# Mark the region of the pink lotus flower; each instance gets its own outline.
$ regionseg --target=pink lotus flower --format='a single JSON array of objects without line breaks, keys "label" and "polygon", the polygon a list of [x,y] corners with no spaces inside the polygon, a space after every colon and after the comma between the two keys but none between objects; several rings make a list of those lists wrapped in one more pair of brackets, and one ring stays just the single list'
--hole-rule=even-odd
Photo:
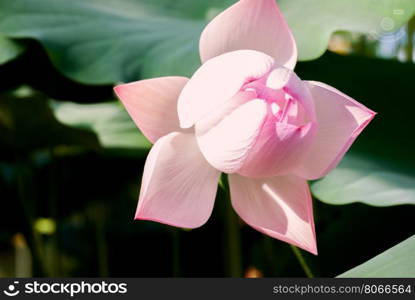
[{"label": "pink lotus flower", "polygon": [[204,224],[211,214],[217,189],[218,179],[221,172],[228,173],[232,204],[239,216],[248,224],[262,233],[295,245],[316,254],[317,250],[311,198],[307,180],[323,177],[337,165],[355,139],[376,114],[371,110],[337,90],[320,82],[301,81],[293,71],[297,58],[296,43],[288,26],[274,0],[241,0],[223,12],[209,23],[200,37],[200,54],[203,64],[191,79],[180,77],[165,77],[139,81],[114,87],[116,93],[141,131],[154,145],[149,154],[145,165],[136,219],[150,220],[185,228],[195,228]]}]

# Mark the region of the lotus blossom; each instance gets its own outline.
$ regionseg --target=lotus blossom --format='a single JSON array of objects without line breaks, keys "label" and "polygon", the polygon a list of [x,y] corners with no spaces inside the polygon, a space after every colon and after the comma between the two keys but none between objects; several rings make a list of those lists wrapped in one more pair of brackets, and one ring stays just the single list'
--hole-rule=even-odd
[{"label": "lotus blossom", "polygon": [[200,37],[200,53],[202,65],[190,79],[183,77],[164,77],[144,80],[117,86],[115,91],[139,129],[154,144],[146,160],[135,219],[151,220],[178,227],[195,228],[204,224],[211,215],[221,172],[228,174],[232,207],[245,222],[262,233],[300,247],[317,255],[312,201],[307,180],[323,177],[337,165],[358,135],[375,116],[374,112],[334,88],[319,82],[301,80],[293,71],[297,58],[297,47],[289,27],[274,0],[241,0],[214,18],[206,27]]}]

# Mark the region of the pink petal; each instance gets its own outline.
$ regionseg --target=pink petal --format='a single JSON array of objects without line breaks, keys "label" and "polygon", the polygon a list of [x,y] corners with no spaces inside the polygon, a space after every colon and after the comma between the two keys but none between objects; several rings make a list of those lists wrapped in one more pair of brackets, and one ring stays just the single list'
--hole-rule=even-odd
[{"label": "pink petal", "polygon": [[236,173],[250,177],[267,177],[283,175],[291,173],[297,167],[299,160],[308,149],[315,136],[316,128],[315,123],[309,123],[300,126],[296,126],[284,123],[276,123],[271,120],[266,121],[262,127],[254,146],[250,148],[243,165]]},{"label": "pink petal", "polygon": [[262,125],[267,115],[267,104],[264,100],[255,99],[239,106],[227,116],[217,124],[205,132],[200,132],[197,124],[196,127],[196,133],[197,139],[200,149],[204,156],[211,165],[222,172],[231,173],[237,171],[242,165],[245,159],[256,140],[261,130]]},{"label": "pink petal", "polygon": [[147,138],[154,143],[161,137],[171,132],[180,130],[177,112],[177,102],[180,92],[188,81],[186,77],[163,77],[140,81],[119,85],[114,88],[115,92],[122,102],[136,124]]},{"label": "pink petal", "polygon": [[309,81],[307,83],[315,101],[317,119],[319,128],[315,139],[311,147],[304,160],[296,172],[297,175],[307,179],[316,179],[326,175],[331,170],[336,167],[339,162],[357,137],[374,117],[376,113],[344,94],[334,88],[322,83]]},{"label": "pink petal", "polygon": [[151,149],[145,165],[139,201],[135,219],[150,220],[174,226],[186,228],[195,228],[204,224],[211,214],[217,189],[218,178],[220,173],[209,165],[203,157],[198,148],[194,134],[173,132],[159,139]]},{"label": "pink petal", "polygon": [[275,0],[241,0],[223,12],[211,21],[206,27],[201,35],[199,47],[202,62],[227,52],[244,49],[249,49],[263,52],[275,58],[277,63],[293,70],[297,59],[297,50],[295,41],[290,29],[278,7]]},{"label": "pink petal", "polygon": [[272,237],[300,247],[316,255],[317,251],[312,204],[312,200],[307,182],[305,180],[292,175],[260,179],[253,179],[234,174],[230,174],[229,177],[232,205],[240,217],[249,225],[259,231]]},{"label": "pink petal", "polygon": [[198,121],[195,127],[198,135],[202,135],[212,128],[216,126],[225,118],[229,115],[236,109],[240,106],[248,102],[257,98],[257,93],[254,91],[244,91],[236,93],[236,95],[229,99],[215,110],[214,110],[203,118]]},{"label": "pink petal", "polygon": [[309,120],[315,122],[315,110],[314,106],[313,98],[306,84],[291,70],[287,69],[283,67],[278,67],[271,71],[267,78],[266,84],[267,88],[276,89],[282,89],[297,100],[305,110],[305,112]]},{"label": "pink petal", "polygon": [[247,81],[258,79],[268,72],[274,64],[274,59],[267,55],[256,51],[248,50],[240,50],[222,55],[214,58],[203,64],[190,80],[183,90],[178,101],[178,111],[181,128],[189,128],[196,122],[217,108],[236,94]]}]

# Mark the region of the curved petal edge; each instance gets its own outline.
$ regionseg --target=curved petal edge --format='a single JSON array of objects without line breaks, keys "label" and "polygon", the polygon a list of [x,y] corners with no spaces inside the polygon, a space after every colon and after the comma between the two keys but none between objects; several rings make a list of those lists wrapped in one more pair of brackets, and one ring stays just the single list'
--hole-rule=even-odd
[{"label": "curved petal edge", "polygon": [[317,248],[312,205],[312,200],[307,182],[305,180],[293,175],[280,176],[262,179],[253,179],[234,174],[230,174],[229,179],[232,205],[237,213],[248,225],[261,232],[272,237],[297,246],[316,255],[317,255]]},{"label": "curved petal edge", "polygon": [[238,93],[246,82],[260,78],[272,69],[275,63],[273,58],[261,52],[250,50],[238,50],[221,55],[211,59],[202,65],[191,78],[181,93],[178,102],[178,112],[181,128],[190,128],[198,121],[206,117],[223,105]]},{"label": "curved petal edge", "polygon": [[199,44],[200,55],[203,63],[212,58],[221,54],[237,50],[247,49],[260,51],[274,57],[277,63],[293,70],[297,60],[297,48],[295,40],[291,31],[275,0],[241,0],[233,5],[217,16],[207,25],[202,33]]},{"label": "curved petal edge", "polygon": [[150,151],[145,164],[139,200],[135,219],[150,220],[182,228],[194,228],[202,226],[210,217],[214,204],[220,172],[209,165],[199,151],[194,134],[173,132],[159,139]]},{"label": "curved petal edge", "polygon": [[299,176],[306,179],[317,179],[322,177],[335,168],[354,141],[375,116],[377,114],[350,97],[330,86],[320,82],[310,81],[306,81],[314,100],[318,125],[318,129],[317,134],[310,149],[303,159],[295,173]]},{"label": "curved petal edge", "polygon": [[180,131],[177,109],[177,102],[181,91],[188,81],[188,78],[182,77],[161,77],[158,78],[143,80],[116,86],[114,90],[116,94],[127,110],[132,119],[142,132],[152,143],[156,142],[159,138],[173,131]]}]

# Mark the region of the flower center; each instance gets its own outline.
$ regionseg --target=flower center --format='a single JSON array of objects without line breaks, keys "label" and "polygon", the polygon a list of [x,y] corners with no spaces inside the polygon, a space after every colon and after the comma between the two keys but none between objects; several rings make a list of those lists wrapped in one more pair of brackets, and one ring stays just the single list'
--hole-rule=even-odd
[{"label": "flower center", "polygon": [[293,73],[292,71],[279,66],[278,68],[272,70],[263,76],[261,78],[249,81],[243,85],[241,90],[247,92],[255,92],[256,98],[261,99],[267,102],[270,114],[272,115],[275,122],[286,123],[297,125],[301,125],[307,122],[304,109],[299,101],[290,93],[288,85]]}]

